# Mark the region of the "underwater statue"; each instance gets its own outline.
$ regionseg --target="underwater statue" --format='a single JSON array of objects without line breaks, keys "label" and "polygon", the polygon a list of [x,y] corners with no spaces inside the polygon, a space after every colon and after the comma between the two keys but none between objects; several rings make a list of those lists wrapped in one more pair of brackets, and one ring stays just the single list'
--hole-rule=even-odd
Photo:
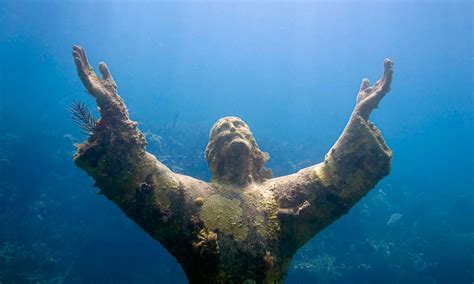
[{"label": "underwater statue", "polygon": [[145,149],[146,141],[136,122],[130,120],[126,106],[117,91],[117,86],[105,63],[100,63],[98,68],[103,77],[98,77],[89,64],[84,49],[79,46],[73,46],[73,55],[79,76],[88,91],[95,99],[100,112],[100,118],[94,126],[86,142],[77,146],[74,162],[92,177],[100,191],[153,238],[161,243],[180,263],[190,283],[282,283],[293,256],[299,248],[318,233],[343,215],[375,186],[390,170],[391,152],[377,128],[367,119],[390,89],[393,62],[386,58],[382,77],[372,87],[365,78],[359,90],[354,110],[342,134],[321,163],[286,176],[271,178],[271,172],[263,167],[269,158],[268,154],[261,151],[246,123],[238,117],[225,117],[218,120],[212,128],[205,154],[212,174],[212,180],[207,182],[173,172]]}]

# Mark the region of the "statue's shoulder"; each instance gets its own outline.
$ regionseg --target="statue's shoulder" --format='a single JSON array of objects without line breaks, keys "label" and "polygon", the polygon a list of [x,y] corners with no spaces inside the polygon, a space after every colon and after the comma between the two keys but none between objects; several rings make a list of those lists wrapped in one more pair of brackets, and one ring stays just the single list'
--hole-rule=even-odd
[{"label": "statue's shoulder", "polygon": [[321,184],[323,183],[321,179],[324,177],[324,163],[320,163],[315,165],[301,169],[295,173],[270,179],[268,179],[261,183],[260,187],[275,193],[282,191],[296,190],[297,189],[306,186]]}]

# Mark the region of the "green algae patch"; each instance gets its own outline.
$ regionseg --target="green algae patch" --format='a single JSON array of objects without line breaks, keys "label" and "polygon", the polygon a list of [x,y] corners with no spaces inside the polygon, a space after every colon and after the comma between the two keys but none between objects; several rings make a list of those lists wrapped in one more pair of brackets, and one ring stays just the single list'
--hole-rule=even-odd
[{"label": "green algae patch", "polygon": [[200,214],[201,219],[202,219],[207,227],[211,230],[219,229],[223,234],[233,235],[236,240],[242,241],[246,239],[249,230],[248,227],[243,224],[242,219],[242,209],[240,206],[240,200],[236,199],[228,199],[219,195],[213,195],[208,198],[206,198],[202,207]]},{"label": "green algae patch", "polygon": [[259,233],[261,235],[265,238],[270,239],[276,239],[278,233],[280,229],[279,222],[277,216],[279,207],[273,197],[268,196],[263,192],[264,198],[258,201],[258,207],[261,212],[266,212],[266,221],[262,227],[259,218],[256,219],[256,226]]},{"label": "green algae patch", "polygon": [[254,215],[254,225],[259,235],[266,239],[276,239],[279,231],[280,230],[277,216],[279,208],[271,192],[263,190],[256,191],[250,191],[246,192],[244,196],[247,204],[251,207],[257,209]]}]

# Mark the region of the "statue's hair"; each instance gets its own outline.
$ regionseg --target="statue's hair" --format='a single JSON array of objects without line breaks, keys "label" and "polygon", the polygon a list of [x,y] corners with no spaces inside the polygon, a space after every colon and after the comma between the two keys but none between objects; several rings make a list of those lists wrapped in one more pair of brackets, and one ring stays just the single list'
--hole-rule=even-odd
[{"label": "statue's hair", "polygon": [[264,166],[269,159],[268,153],[261,151],[256,141],[247,124],[241,119],[237,117],[225,117],[218,120],[213,126],[210,132],[209,141],[207,145],[205,153],[208,164],[213,176],[213,179],[218,179],[227,175],[229,173],[222,172],[222,165],[224,157],[220,157],[220,149],[222,146],[217,139],[217,135],[219,134],[218,128],[224,123],[230,120],[237,120],[243,123],[249,130],[250,135],[246,136],[245,139],[251,144],[250,163],[246,165],[247,169],[235,169],[248,172],[248,174],[252,177],[253,181],[259,182],[271,177],[271,170],[265,169]]}]

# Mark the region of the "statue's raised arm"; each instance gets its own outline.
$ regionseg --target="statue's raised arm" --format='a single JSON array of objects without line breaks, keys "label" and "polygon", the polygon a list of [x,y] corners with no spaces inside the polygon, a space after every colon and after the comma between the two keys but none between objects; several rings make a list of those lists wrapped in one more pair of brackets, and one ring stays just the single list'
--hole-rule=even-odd
[{"label": "statue's raised arm", "polygon": [[175,252],[181,249],[185,237],[182,229],[189,225],[192,212],[198,208],[195,201],[198,196],[206,196],[205,192],[208,188],[207,183],[182,175],[174,173],[151,154],[145,151],[146,141],[136,122],[130,120],[128,112],[123,100],[118,94],[116,85],[106,64],[102,62],[98,65],[103,78],[98,77],[89,64],[84,49],[79,46],[73,46],[73,55],[79,77],[90,95],[95,98],[100,113],[100,117],[86,141],[77,145],[77,151],[73,158],[76,165],[87,172],[95,181],[95,185],[100,188],[100,192],[120,207],[125,214],[141,226],[146,232],[159,241],[176,256],[180,254]]},{"label": "statue's raised arm", "polygon": [[363,79],[357,98],[354,110],[344,130],[337,141],[325,156],[324,162],[301,170],[298,173],[270,180],[265,184],[273,190],[280,206],[279,213],[283,237],[288,245],[288,254],[292,255],[294,251],[321,230],[346,213],[359,200],[364,196],[385,176],[389,174],[391,158],[391,151],[385,143],[378,129],[368,120],[371,113],[389,91],[393,72],[393,62],[385,58],[383,75],[373,86],[369,86],[369,79]]}]

